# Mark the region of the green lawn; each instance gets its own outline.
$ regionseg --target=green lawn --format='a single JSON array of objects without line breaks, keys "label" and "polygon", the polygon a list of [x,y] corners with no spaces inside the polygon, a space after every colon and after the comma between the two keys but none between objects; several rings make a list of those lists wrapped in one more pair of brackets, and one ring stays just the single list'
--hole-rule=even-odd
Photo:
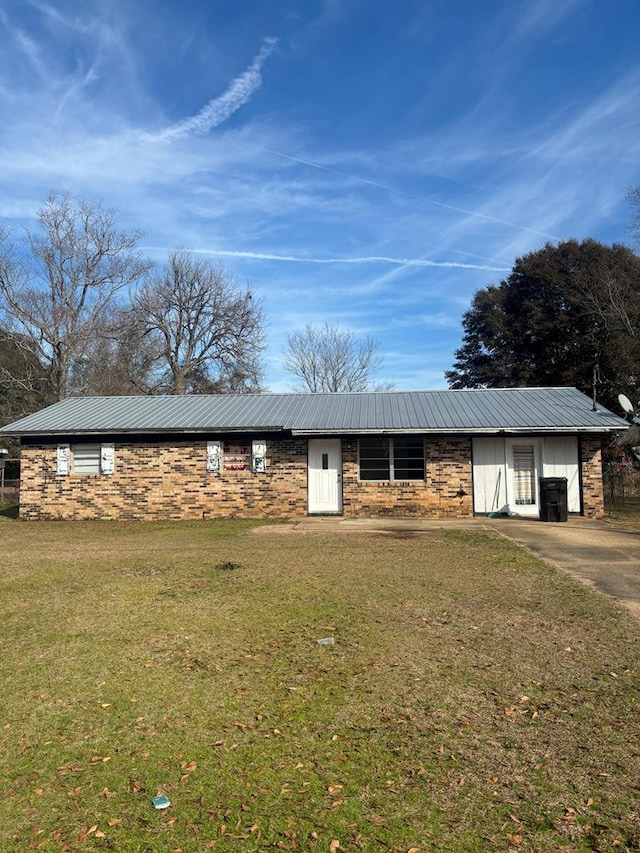
[{"label": "green lawn", "polygon": [[[0,851],[266,851],[637,851],[640,847],[640,625],[621,609],[490,533],[438,531],[411,536],[263,534],[247,522],[141,524],[25,523],[0,517],[2,548],[0,607],[2,674],[0,698]],[[172,801],[167,811],[154,811],[150,799],[161,792]],[[333,636],[333,646],[316,643]]]}]

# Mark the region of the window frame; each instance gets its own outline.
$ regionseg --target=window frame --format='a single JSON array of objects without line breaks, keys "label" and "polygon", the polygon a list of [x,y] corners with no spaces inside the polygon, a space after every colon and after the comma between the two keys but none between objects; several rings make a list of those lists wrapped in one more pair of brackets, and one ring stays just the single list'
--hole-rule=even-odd
[{"label": "window frame", "polygon": [[[425,439],[423,435],[407,434],[402,434],[395,436],[382,435],[360,436],[358,440],[358,481],[365,483],[389,483],[396,482],[413,483],[424,482],[427,476],[426,453]],[[388,469],[388,476],[382,478],[378,477],[362,477],[362,441],[375,440],[381,442],[386,442]],[[421,442],[422,450],[421,456],[416,456],[415,460],[420,459],[421,463],[420,476],[414,477],[396,476],[396,462],[401,460],[396,455],[395,440],[407,441],[411,439]],[[404,463],[402,471],[407,471],[411,469],[406,464],[411,462],[412,457],[408,455],[401,458]],[[386,460],[382,453],[379,457],[372,457],[375,459]]]}]

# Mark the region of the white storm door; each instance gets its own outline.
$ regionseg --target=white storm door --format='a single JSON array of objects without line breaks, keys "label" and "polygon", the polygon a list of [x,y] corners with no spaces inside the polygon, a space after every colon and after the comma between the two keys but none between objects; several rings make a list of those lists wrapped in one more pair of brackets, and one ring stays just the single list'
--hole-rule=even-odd
[{"label": "white storm door", "polygon": [[308,443],[308,513],[340,513],[342,509],[342,456],[340,439],[310,439]]},{"label": "white storm door", "polygon": [[538,443],[526,439],[522,440],[512,440],[508,442],[508,505],[510,514],[521,516],[539,516],[538,490],[539,460]]}]

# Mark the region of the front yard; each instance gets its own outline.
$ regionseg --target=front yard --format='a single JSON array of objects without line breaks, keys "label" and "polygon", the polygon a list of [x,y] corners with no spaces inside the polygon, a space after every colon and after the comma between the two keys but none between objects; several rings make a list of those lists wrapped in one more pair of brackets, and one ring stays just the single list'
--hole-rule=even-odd
[{"label": "front yard", "polygon": [[[637,851],[640,847],[640,627],[627,613],[492,534],[446,530],[407,536],[339,536],[262,535],[245,522],[154,524],[24,523],[1,518],[2,556],[0,599],[2,682],[0,698],[0,851],[260,851]],[[160,792],[172,802],[167,810],[154,810],[150,800]]]}]

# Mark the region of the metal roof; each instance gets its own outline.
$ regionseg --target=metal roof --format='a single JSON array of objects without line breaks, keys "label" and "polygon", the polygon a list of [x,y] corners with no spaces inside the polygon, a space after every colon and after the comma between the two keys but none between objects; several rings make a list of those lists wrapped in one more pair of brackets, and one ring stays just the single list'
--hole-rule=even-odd
[{"label": "metal roof", "polygon": [[627,422],[604,408],[592,411],[592,401],[578,390],[571,388],[522,388],[322,394],[270,394],[110,397],[71,397],[4,427],[0,433],[23,436],[217,432],[233,431],[256,432],[289,431],[294,434],[332,434],[401,432],[477,434],[503,432],[608,432],[628,428]]}]

